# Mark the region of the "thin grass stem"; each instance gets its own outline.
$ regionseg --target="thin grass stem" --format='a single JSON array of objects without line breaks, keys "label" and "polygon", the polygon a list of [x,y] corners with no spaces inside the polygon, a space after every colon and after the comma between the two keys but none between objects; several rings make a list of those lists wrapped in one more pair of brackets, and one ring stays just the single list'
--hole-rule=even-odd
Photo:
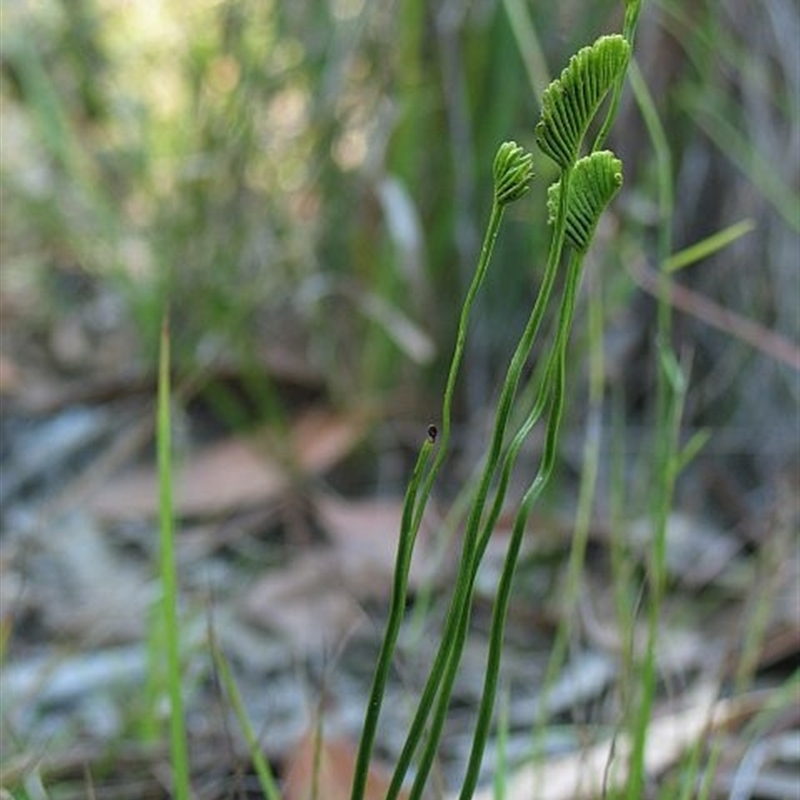
[{"label": "thin grass stem", "polygon": [[244,738],[262,792],[266,800],[281,800],[281,795],[269,764],[264,757],[257,737],[245,709],[243,702],[226,657],[215,643],[212,643],[212,654],[215,666],[223,687],[229,699],[232,709]]},{"label": "thin grass stem", "polygon": [[[638,800],[644,790],[645,770],[644,758],[647,735],[656,689],[656,646],[661,608],[666,582],[666,529],[676,478],[673,467],[674,456],[676,452],[682,400],[677,394],[685,387],[671,347],[671,308],[665,295],[660,295],[657,310],[657,343],[659,362],[657,374],[655,423],[656,431],[653,503],[651,511],[652,523],[652,544],[648,568],[647,642],[640,669],[640,695],[633,724],[633,739],[627,790],[628,800]],[[657,245],[660,280],[662,284],[668,280],[666,269],[671,251],[674,198],[672,182],[672,159],[665,131],[650,93],[634,59],[629,64],[630,83],[654,149],[657,165],[660,218]]]},{"label": "thin grass stem", "polygon": [[170,357],[170,339],[168,318],[165,314],[161,331],[158,383],[157,422],[157,450],[159,485],[160,557],[161,606],[167,661],[167,685],[170,702],[170,744],[173,790],[176,800],[189,800],[190,793],[187,742],[182,694],[180,656],[180,640],[177,609],[177,581],[174,550],[174,518],[172,492]]},{"label": "thin grass stem", "polygon": [[413,519],[412,529],[414,538],[418,530],[437,475],[447,454],[451,431],[452,404],[457,380],[465,348],[469,321],[476,296],[484,281],[499,232],[505,208],[494,198],[477,268],[464,300],[459,318],[456,341],[445,388],[441,415],[439,443],[436,456],[429,472],[423,479]]}]

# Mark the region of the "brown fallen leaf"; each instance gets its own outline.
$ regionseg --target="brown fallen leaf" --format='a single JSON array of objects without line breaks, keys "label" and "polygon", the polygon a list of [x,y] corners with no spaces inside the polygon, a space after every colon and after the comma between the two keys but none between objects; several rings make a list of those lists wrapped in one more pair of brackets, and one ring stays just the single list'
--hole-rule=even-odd
[{"label": "brown fallen leaf", "polygon": [[[241,617],[254,625],[278,631],[291,642],[295,652],[309,653],[337,645],[366,619],[360,603],[369,599],[386,600],[391,594],[402,509],[401,500],[365,500],[353,501],[320,494],[314,503],[319,519],[330,538],[330,546],[302,554],[277,570],[268,570],[248,591],[240,608]],[[420,584],[434,564],[423,528],[418,536],[409,584],[412,589]]]},{"label": "brown fallen leaf", "polygon": [[[323,736],[321,741],[313,729],[303,737],[294,748],[289,760],[283,791],[283,800],[349,800],[352,786],[356,757],[356,749],[349,741],[341,738],[328,738]],[[389,776],[373,764],[370,768],[366,787],[365,800],[384,800],[389,786]],[[400,800],[406,800],[408,792],[400,792]]]},{"label": "brown fallen leaf", "polygon": [[329,469],[350,452],[366,434],[368,427],[368,417],[365,412],[358,410],[347,413],[338,413],[321,409],[314,409],[303,414],[292,427],[290,438],[290,450],[297,466],[309,474],[319,474]]},{"label": "brown fallen leaf", "polygon": [[[337,550],[339,563],[348,580],[348,585],[359,597],[388,595],[394,571],[403,507],[402,498],[352,500],[317,494],[314,503],[320,522]],[[435,560],[430,557],[430,538],[432,526],[427,515],[417,536],[408,587],[413,590],[432,577],[430,573],[436,567]]]},{"label": "brown fallen leaf", "polygon": [[280,632],[291,644],[296,653],[317,653],[337,645],[365,619],[364,612],[350,591],[345,578],[341,573],[334,553],[329,549],[320,549],[297,558],[280,570],[270,570],[248,591],[240,608],[242,619],[256,626]]},{"label": "brown fallen leaf", "polygon": [[0,353],[0,395],[12,395],[19,391],[21,380],[20,370],[12,359]]},{"label": "brown fallen leaf", "polygon": [[[210,516],[264,502],[279,495],[288,484],[288,478],[276,464],[243,440],[236,438],[214,444],[193,455],[187,463],[177,468],[173,479],[175,508],[178,516]],[[156,516],[158,495],[156,472],[151,466],[132,471],[111,479],[88,499],[89,510],[104,519],[113,520]]]},{"label": "brown fallen leaf", "polygon": [[[281,458],[268,446],[269,432],[256,433],[247,438],[235,437],[200,449],[175,470],[174,481],[175,510],[178,516],[214,516],[275,500],[290,484],[292,471],[302,475],[319,474],[330,468],[350,451],[364,434],[367,427],[362,413],[338,415],[327,411],[313,410],[305,413],[292,426],[286,446],[280,449],[287,458]],[[158,507],[157,475],[153,465],[109,478],[86,500],[89,510],[103,519],[114,520],[156,516]]]}]

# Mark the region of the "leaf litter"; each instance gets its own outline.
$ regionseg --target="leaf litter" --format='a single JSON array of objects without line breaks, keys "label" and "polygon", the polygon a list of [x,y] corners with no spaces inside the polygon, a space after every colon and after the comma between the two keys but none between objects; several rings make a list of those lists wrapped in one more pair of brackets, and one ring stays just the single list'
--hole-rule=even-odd
[{"label": "leaf litter", "polygon": [[[370,429],[368,413],[338,414],[313,405],[299,410],[284,436],[268,428],[189,445],[176,478],[177,517],[182,521],[178,542],[190,711],[204,720],[193,728],[200,782],[228,786],[236,770],[248,769],[246,752],[214,683],[206,651],[208,625],[229,659],[264,748],[285,781],[289,798],[308,789],[316,703],[324,695],[323,776],[334,798],[347,782],[391,582],[402,503],[401,492],[349,496],[333,491],[325,476],[353,454]],[[147,465],[96,475],[78,507],[47,505],[57,486],[70,484],[76,471],[103,459],[121,436],[103,405],[74,414],[70,409],[19,426],[18,439],[4,449],[3,535],[0,541],[2,621],[7,653],[0,677],[3,700],[3,782],[25,773],[34,753],[43,776],[60,774],[66,761],[48,742],[80,732],[84,765],[102,761],[106,742],[122,740],[138,705],[133,699],[149,672],[145,632],[154,597],[155,472]],[[503,674],[513,698],[508,750],[513,754],[507,798],[524,800],[533,785],[547,785],[543,798],[596,797],[624,772],[625,739],[621,732],[608,736],[618,720],[616,695],[623,644],[616,630],[607,562],[609,532],[600,524],[591,533],[593,553],[584,575],[576,634],[581,637],[549,692],[540,693],[554,630],[565,613],[550,597],[569,548],[570,526],[545,515],[534,520],[511,611]],[[667,693],[652,724],[648,769],[657,777],[713,728],[735,732],[767,702],[763,697],[745,715],[739,699],[719,700],[724,658],[740,640],[742,603],[750,597],[757,564],[736,539],[689,516],[675,514],[668,524],[668,560],[679,589],[670,597],[659,647],[660,672]],[[435,647],[449,571],[436,534],[442,523],[434,507],[421,530],[410,581],[412,595],[430,598],[429,615],[402,642],[378,741],[388,759],[399,749],[425,666]],[[480,692],[491,601],[491,579],[508,538],[503,515],[481,580],[471,637],[440,759],[445,782],[456,786],[469,743],[472,714]],[[797,616],[798,557],[789,545],[773,569],[774,601],[758,660],[771,668],[797,657],[800,633]],[[785,773],[771,767],[778,735],[766,731],[762,774],[753,765],[747,775],[724,762],[719,781],[730,788],[757,784],[765,798]],[[527,764],[531,719],[543,711],[550,721],[544,746],[551,755],[542,773]],[[643,559],[648,527],[634,521],[625,533],[632,553]],[[120,777],[147,776],[152,752]],[[286,537],[292,513],[310,533]],[[37,457],[36,438],[50,445]],[[376,767],[375,787],[385,786]],[[599,727],[587,737],[589,719]],[[483,777],[491,779],[491,756]],[[791,532],[792,514],[782,524]]]}]

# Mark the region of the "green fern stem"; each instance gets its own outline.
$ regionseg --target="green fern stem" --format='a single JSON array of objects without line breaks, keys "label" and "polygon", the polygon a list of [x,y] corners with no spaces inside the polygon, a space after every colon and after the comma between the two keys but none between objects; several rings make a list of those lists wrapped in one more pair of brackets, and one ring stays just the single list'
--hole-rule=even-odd
[{"label": "green fern stem", "polygon": [[[476,788],[483,756],[489,735],[496,697],[506,620],[512,583],[527,522],[532,509],[551,477],[557,453],[558,438],[564,405],[566,352],[569,340],[582,266],[582,256],[575,252],[570,260],[558,327],[557,339],[550,354],[540,393],[542,398],[548,393],[552,398],[541,465],[536,476],[523,497],[514,522],[512,533],[497,590],[490,632],[490,641],[484,683],[473,742],[459,800],[469,800]],[[517,436],[512,449],[518,451],[524,440],[524,436]],[[527,420],[520,433],[525,433]]]},{"label": "green fern stem", "polygon": [[[446,669],[449,650],[440,648],[418,705],[417,715],[412,723],[405,745],[398,760],[394,777],[387,799],[396,798],[398,794],[417,744],[421,738],[423,730],[441,682],[441,677]],[[470,594],[477,573],[477,569],[502,509],[514,462],[521,446],[540,417],[544,406],[544,392],[541,392],[525,423],[515,437],[509,449],[498,484],[494,502],[489,515],[484,523],[471,573]],[[458,632],[452,634],[451,616],[448,617],[443,634],[443,641],[451,641],[454,635],[457,642],[466,638],[469,622],[469,613],[462,613],[457,620]]]},{"label": "green fern stem", "polygon": [[527,189],[530,178],[530,157],[513,143],[505,143],[499,148],[495,163],[495,193],[477,268],[462,306],[455,345],[443,399],[440,444],[432,466],[428,469],[433,436],[424,444],[414,470],[405,501],[395,572],[393,591],[387,628],[376,668],[358,754],[351,800],[362,800],[366,787],[366,779],[388,675],[406,603],[408,577],[413,549],[434,481],[445,457],[450,437],[452,401],[465,347],[469,319],[476,296],[485,278],[501,225],[505,205],[521,196]]},{"label": "green fern stem", "polygon": [[485,277],[499,232],[505,207],[495,199],[493,202],[477,268],[463,303],[459,319],[456,341],[445,388],[441,416],[440,442],[434,462],[422,482],[417,502],[412,525],[415,537],[421,525],[422,518],[436,478],[446,456],[451,432],[452,403],[457,379],[464,353],[469,319],[475,299]]},{"label": "green fern stem", "polygon": [[462,306],[458,325],[456,341],[445,388],[442,410],[440,443],[438,452],[430,471],[424,478],[412,524],[414,538],[419,529],[434,481],[445,458],[450,437],[452,400],[465,347],[469,319],[476,296],[485,278],[502,222],[505,206],[521,197],[527,192],[533,175],[531,154],[512,141],[506,141],[499,146],[493,162],[493,197],[492,206],[476,270]]},{"label": "green fern stem", "polygon": [[[409,800],[419,800],[434,760],[446,717],[458,667],[466,640],[475,578],[480,560],[492,531],[488,526],[481,536],[481,522],[492,482],[497,471],[516,392],[524,365],[527,361],[550,299],[561,259],[565,239],[567,204],[571,174],[570,168],[562,176],[564,191],[561,196],[543,282],[528,321],[509,365],[497,409],[489,452],[467,523],[461,560],[440,646],[403,749],[397,763],[386,800],[396,800],[412,757],[422,737],[428,717],[432,714],[431,727],[420,760]],[[493,506],[499,511],[505,494],[505,486],[500,483]]]},{"label": "green fern stem", "polygon": [[625,66],[621,71],[614,85],[612,96],[605,118],[592,146],[592,152],[601,149],[605,143],[617,113],[627,72],[627,68],[632,56],[636,31],[641,10],[642,0],[626,0],[626,8],[624,17],[622,34],[629,46]]},{"label": "green fern stem", "polygon": [[[559,313],[556,338],[551,348],[532,410],[509,447],[503,468],[497,500],[481,536],[473,573],[474,580],[478,565],[493,530],[511,470],[522,443],[541,414],[547,399],[551,398],[551,407],[546,434],[545,450],[540,471],[524,498],[513,531],[496,598],[484,690],[462,797],[468,797],[475,787],[492,717],[509,595],[526,521],[533,505],[550,478],[555,460],[557,440],[563,405],[564,375],[567,348],[572,325],[583,260],[598,218],[621,184],[621,164],[609,153],[597,153],[590,158],[579,160],[573,168],[567,171],[566,192],[555,195],[556,236],[562,235],[574,249],[569,264]],[[459,632],[466,638],[466,625]]]},{"label": "green fern stem", "polygon": [[351,800],[363,800],[380,712],[392,659],[404,613],[411,560],[414,543],[413,517],[417,494],[421,479],[429,462],[436,436],[435,428],[431,428],[420,450],[405,497],[398,546],[388,621],[375,671],[357,756],[351,795]]}]

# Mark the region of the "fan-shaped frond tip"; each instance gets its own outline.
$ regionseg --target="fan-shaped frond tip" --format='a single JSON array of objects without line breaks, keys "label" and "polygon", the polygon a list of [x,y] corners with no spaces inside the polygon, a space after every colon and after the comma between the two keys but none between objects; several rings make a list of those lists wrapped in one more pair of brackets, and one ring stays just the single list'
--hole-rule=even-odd
[{"label": "fan-shaped frond tip", "polygon": [[[577,161],[569,184],[565,233],[567,240],[572,247],[581,252],[585,252],[588,248],[593,234],[601,214],[622,185],[622,163],[609,151],[598,151]],[[558,213],[561,185],[559,181],[550,186],[547,200],[549,220],[552,224]]]},{"label": "fan-shaped frond tip", "polygon": [[601,36],[591,45],[583,48],[571,58],[568,65],[557,79],[550,84],[543,95],[541,117],[535,129],[535,137],[541,149],[564,170],[574,164],[578,156],[582,139],[603,98],[619,78],[626,66],[630,49],[628,42],[620,35]]}]

